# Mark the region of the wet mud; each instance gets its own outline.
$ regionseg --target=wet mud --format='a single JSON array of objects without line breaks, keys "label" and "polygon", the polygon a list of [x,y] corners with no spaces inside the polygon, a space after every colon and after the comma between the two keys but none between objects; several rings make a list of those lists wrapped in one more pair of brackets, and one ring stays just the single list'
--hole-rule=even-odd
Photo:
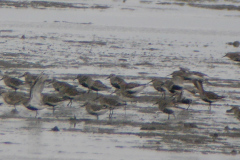
[{"label": "wet mud", "polygon": [[[99,156],[108,159],[121,155],[123,159],[127,159],[130,151],[134,159],[159,159],[159,155],[169,159],[176,159],[176,155],[180,159],[191,159],[197,155],[200,159],[221,157],[225,159],[238,159],[240,152],[240,121],[234,114],[225,112],[235,106],[239,106],[240,94],[239,63],[222,56],[229,52],[238,52],[239,48],[227,43],[239,41],[239,19],[238,14],[239,2],[233,1],[208,1],[144,1],[124,2],[117,0],[113,1],[80,1],[66,2],[44,1],[0,1],[0,7],[7,13],[15,12],[24,17],[24,11],[30,8],[33,15],[54,13],[59,14],[57,18],[48,16],[38,17],[35,21],[23,19],[19,20],[9,18],[0,21],[0,63],[1,73],[6,73],[14,77],[18,77],[27,71],[36,75],[43,71],[52,78],[67,82],[75,86],[79,89],[83,89],[74,78],[79,74],[86,74],[100,80],[110,88],[110,82],[106,78],[111,74],[121,75],[128,82],[136,82],[145,84],[157,77],[163,80],[167,80],[171,78],[170,74],[181,67],[187,67],[193,71],[199,71],[209,75],[208,80],[204,85],[205,89],[227,97],[212,104],[212,110],[208,111],[208,104],[201,100],[199,94],[193,87],[192,82],[188,80],[184,81],[185,88],[184,97],[194,100],[187,111],[188,105],[182,104],[171,108],[176,113],[176,118],[162,113],[154,103],[163,97],[157,92],[150,83],[133,101],[127,103],[126,110],[122,107],[115,110],[112,119],[109,119],[109,112],[100,116],[98,121],[95,116],[90,116],[82,106],[85,101],[95,99],[98,95],[92,92],[80,96],[74,99],[72,107],[67,107],[68,100],[55,107],[54,114],[51,106],[41,111],[35,120],[35,113],[28,110],[22,106],[17,106],[17,112],[11,112],[13,107],[5,103],[1,97],[0,116],[0,151],[5,159],[46,159],[54,154],[57,159],[78,159],[80,155],[84,155],[86,159],[95,159]],[[44,93],[56,93],[50,83],[44,87]],[[99,93],[117,99],[113,89]],[[10,90],[0,80],[1,91]],[[29,87],[20,90],[28,94]],[[194,15],[195,11],[202,16]],[[109,21],[104,21],[106,16]],[[152,9],[162,7],[156,10]]]}]

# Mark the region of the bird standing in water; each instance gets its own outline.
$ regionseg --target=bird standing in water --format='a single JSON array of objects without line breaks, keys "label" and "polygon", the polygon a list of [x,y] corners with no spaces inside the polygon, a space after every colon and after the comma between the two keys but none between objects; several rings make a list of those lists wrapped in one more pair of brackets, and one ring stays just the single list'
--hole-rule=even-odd
[{"label": "bird standing in water", "polygon": [[86,110],[89,114],[94,115],[97,117],[97,121],[99,119],[99,115],[102,115],[106,113],[109,109],[108,110],[107,106],[101,105],[99,105],[95,103],[89,102],[85,102],[87,103],[83,103],[85,104],[80,107],[84,107],[85,105]]},{"label": "bird standing in water", "polygon": [[29,72],[25,72],[24,74],[18,77],[18,78],[25,77],[25,83],[30,85],[31,86],[34,82],[38,76],[39,75],[34,75]]},{"label": "bird standing in water", "polygon": [[2,79],[0,79],[0,80],[4,80],[5,85],[15,90],[16,93],[17,89],[22,88],[20,87],[24,85],[24,82],[19,79],[11,77],[7,75],[3,75]]},{"label": "bird standing in water", "polygon": [[204,90],[203,86],[202,81],[198,80],[193,80],[193,83],[197,89],[198,89],[200,94],[200,98],[204,101],[209,103],[209,110],[211,110],[211,105],[212,103],[217,101],[217,100],[225,98],[225,96],[220,96],[213,92],[207,91]]}]

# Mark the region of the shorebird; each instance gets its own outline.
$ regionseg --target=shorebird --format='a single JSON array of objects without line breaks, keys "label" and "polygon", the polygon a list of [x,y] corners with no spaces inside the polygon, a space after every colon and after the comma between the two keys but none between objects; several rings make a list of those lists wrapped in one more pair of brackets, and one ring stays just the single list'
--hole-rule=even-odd
[{"label": "shorebird", "polygon": [[19,79],[11,77],[7,75],[3,75],[2,79],[0,79],[0,80],[4,80],[5,85],[9,87],[14,89],[16,93],[17,89],[22,88],[20,87],[24,85],[24,82]]},{"label": "shorebird", "polygon": [[175,95],[176,94],[182,92],[183,88],[183,77],[179,76],[172,76],[174,77],[170,80],[168,80],[164,83],[164,87],[171,93]]},{"label": "shorebird", "polygon": [[235,106],[233,107],[229,110],[225,111],[228,113],[234,113],[234,115],[238,118],[240,118],[240,111],[239,107]]},{"label": "shorebird", "polygon": [[193,83],[197,89],[198,89],[200,94],[200,98],[204,101],[209,103],[209,110],[211,110],[211,103],[216,102],[217,100],[225,98],[225,96],[220,96],[213,92],[207,91],[204,90],[202,83],[202,81],[197,80],[193,80]]},{"label": "shorebird", "polygon": [[177,98],[177,102],[179,103],[188,104],[188,106],[187,111],[192,103],[192,99],[189,99],[182,96],[183,95],[183,91],[182,91]]},{"label": "shorebird", "polygon": [[98,95],[98,91],[105,91],[111,89],[111,88],[105,85],[99,80],[93,80],[90,76],[84,75],[79,74],[76,79],[78,79],[80,85],[81,85],[86,88],[88,88],[88,92],[90,92],[92,90],[97,92]]},{"label": "shorebird", "polygon": [[80,85],[82,85],[84,87],[89,89],[90,87],[88,83],[87,85],[87,79],[89,81],[93,79],[89,76],[80,74],[78,75],[77,76],[77,77],[73,80],[78,79]]},{"label": "shorebird", "polygon": [[154,89],[162,93],[162,97],[166,98],[165,97],[166,89],[164,86],[164,83],[161,79],[157,78],[153,78],[155,79],[152,79],[152,82]]},{"label": "shorebird", "polygon": [[179,67],[180,69],[179,71],[175,71],[171,74],[169,74],[173,76],[171,77],[178,76],[183,77],[185,81],[186,80],[195,80],[193,79],[199,80],[203,80],[207,78],[209,76],[201,72],[195,71],[190,71],[190,69],[186,68]]},{"label": "shorebird", "polygon": [[85,106],[87,112],[91,115],[95,115],[97,118],[98,121],[99,119],[99,115],[102,115],[106,113],[109,109],[105,106],[103,105],[99,105],[95,103],[89,102],[85,102],[84,105],[80,106],[83,107]]},{"label": "shorebird", "polygon": [[115,75],[115,74],[111,74],[105,79],[110,79],[110,82],[113,87],[117,89],[120,89],[120,85],[118,84],[123,83],[127,83],[124,81],[125,80],[120,77]]},{"label": "shorebird", "polygon": [[34,82],[38,76],[39,75],[34,75],[29,72],[25,72],[24,74],[18,77],[18,78],[25,77],[25,83],[30,85],[31,86]]},{"label": "shorebird", "polygon": [[27,99],[27,95],[25,93],[21,92],[6,92],[1,94],[5,102],[6,103],[10,105],[12,105],[16,108],[12,111],[16,112],[17,111],[16,107],[17,105],[21,105],[23,100],[26,99]]},{"label": "shorebird", "polygon": [[54,78],[52,81],[53,88],[57,91],[60,91],[60,88],[66,87],[64,88],[69,88],[74,87],[72,88],[76,87],[66,82],[59,81]]},{"label": "shorebird", "polygon": [[228,53],[224,56],[222,57],[227,57],[234,61],[235,61],[239,62],[240,60],[240,52],[230,52]]},{"label": "shorebird", "polygon": [[73,99],[76,97],[86,93],[86,91],[76,89],[74,86],[62,85],[58,88],[59,90],[59,92],[62,96],[63,94],[63,97],[68,99],[71,101],[66,105],[70,107],[71,107]]},{"label": "shorebird", "polygon": [[61,103],[67,99],[63,97],[59,97],[58,95],[54,94],[42,94],[42,100],[44,105],[49,105],[47,106],[53,107],[53,112],[54,114],[55,106],[56,106],[60,104]]},{"label": "shorebird", "polygon": [[100,80],[89,80],[90,81],[87,81],[88,86],[89,84],[89,91],[92,90],[97,92],[98,95],[98,91],[106,91],[111,89],[111,88],[102,83]]},{"label": "shorebird", "polygon": [[42,73],[41,73],[34,82],[32,86],[31,85],[30,94],[30,98],[26,100],[23,101],[23,105],[28,109],[32,111],[36,111],[36,114],[35,118],[37,117],[38,111],[39,110],[41,110],[45,108],[44,105],[42,98],[42,94],[41,93],[43,90],[45,81],[48,79],[48,76]]},{"label": "shorebird", "polygon": [[124,106],[125,106],[125,102],[124,104],[120,102],[115,99],[104,96],[100,96],[98,97],[94,100],[99,100],[100,104],[107,107],[110,111],[109,118],[112,118],[113,112],[113,110],[119,107]]},{"label": "shorebird", "polygon": [[130,83],[120,82],[119,84],[121,92],[126,92],[127,94],[136,95],[139,93],[148,86],[151,81],[149,83],[145,84],[140,84],[132,82]]},{"label": "shorebird", "polygon": [[171,114],[176,118],[173,110],[172,110],[167,107],[171,107],[174,106],[174,102],[173,99],[162,99],[160,100],[154,104],[158,104],[158,106],[159,110],[163,112],[164,113],[168,114],[168,119],[170,119],[170,116]]}]

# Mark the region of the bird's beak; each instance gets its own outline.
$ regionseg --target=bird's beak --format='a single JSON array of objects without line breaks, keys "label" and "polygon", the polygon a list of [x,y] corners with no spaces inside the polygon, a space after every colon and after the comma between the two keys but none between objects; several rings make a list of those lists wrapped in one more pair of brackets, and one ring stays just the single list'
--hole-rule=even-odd
[{"label": "bird's beak", "polygon": [[155,80],[151,80],[151,81],[146,84],[149,84]]},{"label": "bird's beak", "polygon": [[152,105],[153,106],[159,103],[158,102],[158,101]]},{"label": "bird's beak", "polygon": [[26,75],[24,74],[18,77],[19,78],[24,77]]},{"label": "bird's beak", "polygon": [[86,103],[82,105],[79,107],[84,107],[88,104]]},{"label": "bird's beak", "polygon": [[99,96],[97,97],[92,101],[95,101],[101,97]]},{"label": "bird's beak", "polygon": [[228,55],[224,55],[222,58],[227,56]]},{"label": "bird's beak", "polygon": [[111,77],[109,76],[105,79],[109,79]]}]

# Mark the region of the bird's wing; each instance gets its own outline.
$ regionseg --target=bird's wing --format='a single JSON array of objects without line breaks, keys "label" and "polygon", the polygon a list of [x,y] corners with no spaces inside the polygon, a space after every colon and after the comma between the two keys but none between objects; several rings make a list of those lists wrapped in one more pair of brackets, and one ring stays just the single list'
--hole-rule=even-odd
[{"label": "bird's wing", "polygon": [[43,74],[44,73],[41,73],[34,82],[32,86],[31,85],[30,94],[30,98],[29,105],[32,106],[37,107],[42,106],[43,102],[42,101],[42,96],[41,92],[43,91],[45,81],[47,80],[48,76]]}]

